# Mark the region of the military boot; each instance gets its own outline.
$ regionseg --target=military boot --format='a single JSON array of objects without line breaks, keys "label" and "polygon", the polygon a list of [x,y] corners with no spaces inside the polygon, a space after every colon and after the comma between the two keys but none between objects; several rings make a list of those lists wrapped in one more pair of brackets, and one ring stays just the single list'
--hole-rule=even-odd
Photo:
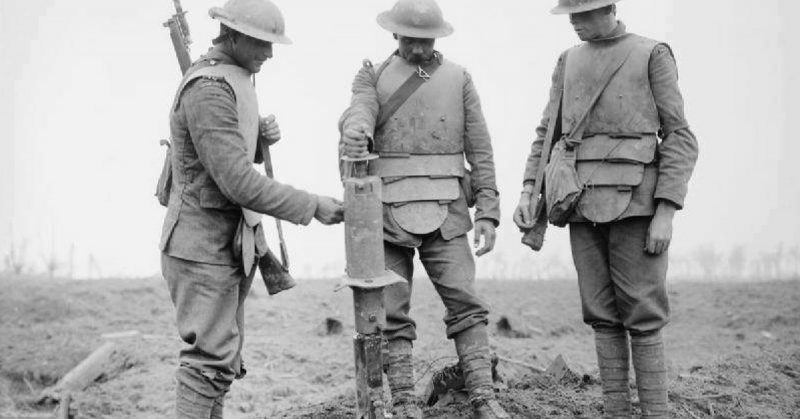
[{"label": "military boot", "polygon": [[491,367],[491,358],[487,332],[485,323],[479,323],[461,332],[454,337],[456,349],[464,376],[466,389],[472,406],[475,419],[504,419],[510,417],[495,399]]},{"label": "military boot", "polygon": [[660,331],[642,334],[631,334],[631,344],[633,363],[641,410],[643,418],[669,418],[669,411],[667,400],[667,385],[664,347]]},{"label": "military boot", "polygon": [[631,418],[631,405],[629,383],[629,349],[627,332],[623,329],[595,329],[595,342],[603,396],[604,418]]},{"label": "military boot", "polygon": [[176,387],[176,419],[187,419],[210,418],[215,399],[207,397],[201,394],[196,392],[184,384],[179,382]]},{"label": "military boot", "polygon": [[388,340],[386,358],[384,361],[387,377],[392,399],[392,407],[391,411],[394,418],[405,419],[422,419],[422,411],[420,401],[414,392],[414,379],[412,359],[412,344],[410,340],[403,339]]}]

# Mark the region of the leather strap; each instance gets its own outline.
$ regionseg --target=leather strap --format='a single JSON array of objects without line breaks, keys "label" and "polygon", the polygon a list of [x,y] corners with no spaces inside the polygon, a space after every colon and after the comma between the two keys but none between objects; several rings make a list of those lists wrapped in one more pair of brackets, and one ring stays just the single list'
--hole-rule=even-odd
[{"label": "leather strap", "polygon": [[385,104],[381,105],[375,128],[376,132],[385,125],[388,121],[416,90],[429,79],[441,65],[439,53],[435,53],[432,61],[423,68],[418,66],[417,71],[411,74],[407,80],[392,94]]}]

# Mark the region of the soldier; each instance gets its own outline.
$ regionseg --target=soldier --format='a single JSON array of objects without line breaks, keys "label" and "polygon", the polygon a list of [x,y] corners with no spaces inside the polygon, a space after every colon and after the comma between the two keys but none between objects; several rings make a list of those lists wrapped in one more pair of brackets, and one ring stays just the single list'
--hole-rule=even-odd
[{"label": "soldier", "polygon": [[[434,50],[435,39],[452,34],[452,26],[443,20],[441,10],[434,0],[399,0],[391,10],[381,13],[377,19],[379,25],[393,34],[399,48],[377,68],[367,61],[355,77],[351,104],[340,120],[340,153],[352,158],[365,157],[371,150],[381,157],[371,165],[371,170],[383,179],[384,223],[386,266],[409,281],[387,287],[385,293],[387,323],[388,357],[385,362],[395,416],[419,418],[422,413],[413,391],[412,341],[416,339],[415,322],[409,315],[414,252],[419,252],[420,259],[446,307],[447,337],[453,339],[464,371],[471,404],[478,418],[497,418],[508,417],[494,398],[487,328],[488,305],[477,295],[475,288],[475,269],[466,234],[472,227],[468,207],[473,202],[476,207],[474,244],[478,248],[481,236],[485,244],[475,253],[480,256],[492,250],[495,240],[495,229],[499,222],[499,203],[490,138],[481,109],[478,95],[468,72]],[[464,157],[471,167],[471,181],[464,166]]]},{"label": "soldier", "polygon": [[220,34],[213,42],[213,48],[189,69],[179,87],[170,114],[173,180],[160,244],[162,269],[175,307],[178,331],[186,346],[180,351],[176,393],[176,414],[178,418],[222,418],[224,396],[234,379],[245,375],[241,352],[244,337],[243,304],[251,285],[258,256],[265,256],[266,246],[260,221],[260,213],[307,226],[313,217],[323,224],[339,223],[343,218],[342,203],[332,198],[317,196],[277,182],[258,173],[252,165],[258,155],[258,138],[264,135],[269,144],[280,139],[280,130],[272,118],[260,118],[255,90],[251,78],[272,55],[272,43],[291,43],[284,33],[284,20],[278,8],[268,0],[230,0],[222,8],[213,7],[209,15],[220,22]]},{"label": "soldier", "polygon": [[[523,229],[532,227],[537,197],[532,199],[531,194],[546,133],[550,126],[556,142],[548,170],[558,150],[573,160],[571,172],[577,179],[578,198],[575,210],[568,218],[572,253],[578,276],[584,321],[594,329],[596,349],[602,385],[605,417],[632,417],[628,382],[630,355],[633,361],[642,417],[668,417],[666,371],[661,330],[668,322],[669,311],[665,280],[667,268],[667,250],[671,240],[673,215],[683,206],[689,180],[698,155],[697,143],[685,120],[675,61],[669,45],[626,32],[625,25],[616,18],[616,0],[560,0],[553,14],[569,14],[571,24],[583,43],[564,52],[556,64],[549,100],[526,166],[523,191],[514,216],[515,222]],[[566,196],[550,190],[570,183],[567,176],[547,180],[547,196]]]}]

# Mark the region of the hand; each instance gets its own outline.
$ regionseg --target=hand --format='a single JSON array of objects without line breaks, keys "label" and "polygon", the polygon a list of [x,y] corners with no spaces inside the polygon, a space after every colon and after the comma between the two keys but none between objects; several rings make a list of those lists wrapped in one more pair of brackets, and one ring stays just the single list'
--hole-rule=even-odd
[{"label": "hand", "polygon": [[349,127],[344,130],[342,134],[342,140],[344,147],[344,153],[347,157],[354,158],[361,158],[365,157],[369,154],[368,147],[369,142],[367,132],[367,128],[362,125],[361,126]]},{"label": "hand", "polygon": [[259,126],[259,131],[260,135],[264,137],[267,141],[267,145],[273,145],[281,139],[281,135],[279,126],[274,115],[270,115],[260,119]]},{"label": "hand", "polygon": [[484,239],[484,243],[483,247],[476,251],[475,255],[479,257],[489,252],[493,249],[495,243],[496,237],[495,225],[491,220],[481,219],[475,222],[474,241],[474,247],[478,248],[480,244],[480,239],[482,235]]},{"label": "hand", "polygon": [[666,252],[670,244],[673,229],[672,224],[674,214],[677,209],[673,204],[661,201],[658,206],[648,229],[645,247],[645,252],[655,255],[659,255]]},{"label": "hand", "polygon": [[330,225],[337,224],[343,221],[344,211],[343,202],[331,197],[320,196],[318,197],[317,208],[314,217],[321,223],[325,225]]},{"label": "hand", "polygon": [[522,229],[528,229],[532,228],[534,224],[533,213],[536,207],[537,202],[534,202],[530,193],[523,191],[520,197],[518,205],[514,212],[513,219],[516,225]]}]

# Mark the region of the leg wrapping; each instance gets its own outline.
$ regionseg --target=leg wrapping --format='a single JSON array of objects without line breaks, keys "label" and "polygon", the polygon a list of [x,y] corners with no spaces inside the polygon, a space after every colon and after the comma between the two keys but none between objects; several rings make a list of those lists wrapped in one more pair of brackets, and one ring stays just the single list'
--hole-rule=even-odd
[{"label": "leg wrapping", "polygon": [[660,332],[631,336],[631,346],[637,386],[642,413],[642,418],[669,418],[669,411],[667,401],[667,385],[664,346]]},{"label": "leg wrapping", "polygon": [[603,394],[604,418],[631,418],[631,406],[629,384],[629,353],[627,333],[622,329],[595,329],[595,342]]}]

